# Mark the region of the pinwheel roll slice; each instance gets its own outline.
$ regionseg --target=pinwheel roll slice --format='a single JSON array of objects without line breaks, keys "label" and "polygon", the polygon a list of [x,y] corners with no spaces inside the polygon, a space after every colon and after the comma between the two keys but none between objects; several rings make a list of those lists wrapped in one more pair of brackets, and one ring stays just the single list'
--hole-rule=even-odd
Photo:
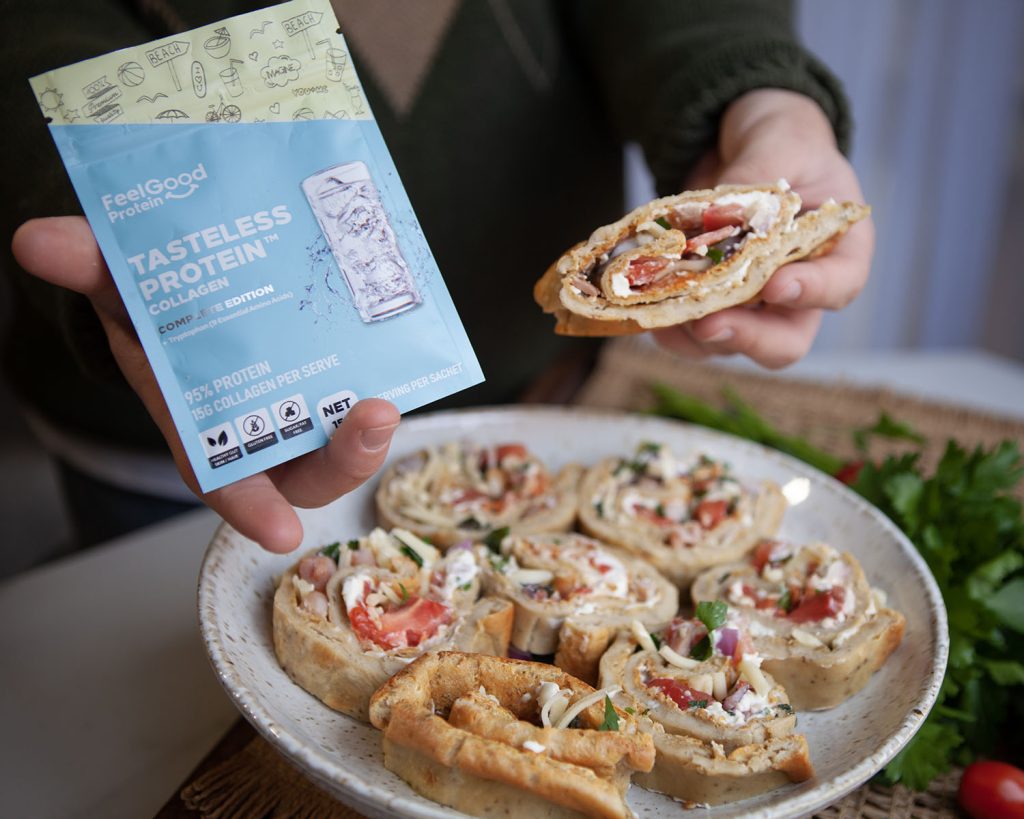
[{"label": "pinwheel roll slice", "polygon": [[484,581],[489,594],[512,601],[516,611],[512,645],[520,651],[536,655],[554,655],[555,664],[587,682],[596,681],[599,658],[619,630],[635,619],[657,630],[671,620],[678,607],[678,592],[674,585],[644,561],[584,535],[556,533],[524,536],[510,535],[501,540],[496,553],[483,547],[477,547],[484,567]]},{"label": "pinwheel roll slice", "polygon": [[685,588],[706,567],[740,560],[761,538],[775,534],[787,505],[778,485],[766,481],[755,487],[742,483],[727,464],[701,454],[679,459],[665,443],[641,443],[632,457],[608,458],[589,470],[581,480],[579,518],[582,529],[596,537],[646,557],[660,572]]},{"label": "pinwheel roll slice", "polygon": [[745,561],[708,570],[696,580],[691,590],[694,601],[721,599],[728,601],[734,624],[747,632],[756,651],[764,657],[764,668],[785,686],[795,707],[802,710],[834,707],[859,691],[901,642],[905,620],[901,613],[885,606],[885,594],[871,588],[856,558],[821,542],[800,546],[776,540],[762,541]]},{"label": "pinwheel roll slice", "polygon": [[870,208],[859,203],[827,201],[816,209],[800,214],[802,202],[782,179],[774,185],[741,186],[727,185],[660,198],[634,210],[616,222],[596,229],[588,240],[573,246],[550,267],[534,287],[534,298],[545,312],[556,315],[556,331],[561,334],[611,336],[678,324],[754,299],[777,268],[789,262],[826,253],[852,224],[870,214]]},{"label": "pinwheel roll slice", "polygon": [[477,445],[465,442],[451,442],[439,447],[430,447],[403,458],[385,472],[376,494],[378,518],[382,525],[405,528],[441,546],[446,546],[506,528],[515,533],[568,530],[575,523],[576,487],[582,469],[570,464],[555,475],[522,444]]},{"label": "pinwheel roll slice", "polygon": [[652,737],[641,730],[639,720],[612,705],[607,692],[596,690],[550,665],[455,652],[444,652],[422,656],[383,685],[370,702],[371,723],[383,731],[384,764],[426,797],[473,815],[511,817],[602,817],[620,819],[633,816],[624,799],[632,771],[650,771],[655,759]]},{"label": "pinwheel roll slice", "polygon": [[664,730],[654,734],[658,757],[653,771],[636,778],[637,784],[691,802],[711,804],[740,799],[794,781],[800,781],[814,775],[805,738],[795,733],[796,719],[783,688],[760,668],[762,659],[752,653],[746,635],[726,623],[726,606],[722,602],[699,606],[697,619],[677,618],[662,632],[651,634],[637,621],[628,632],[624,631],[600,661],[600,685],[619,689],[614,702],[652,720]]},{"label": "pinwheel roll slice", "polygon": [[375,529],[366,537],[334,544],[306,557],[283,575],[274,598],[273,627],[275,653],[290,678],[332,708],[365,721],[370,696],[386,679],[421,654],[446,649],[506,654],[514,612],[508,601],[482,596],[478,562],[470,549],[455,549],[444,555],[408,531]]}]

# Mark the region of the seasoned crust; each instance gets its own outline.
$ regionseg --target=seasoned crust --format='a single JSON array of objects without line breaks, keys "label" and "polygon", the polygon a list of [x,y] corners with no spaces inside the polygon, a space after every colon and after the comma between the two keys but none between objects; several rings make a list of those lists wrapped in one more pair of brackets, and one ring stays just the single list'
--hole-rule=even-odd
[{"label": "seasoned crust", "polygon": [[[384,732],[385,765],[426,796],[475,815],[524,817],[583,815],[623,819],[632,815],[623,798],[631,770],[650,770],[654,763],[654,746],[650,735],[638,732],[636,720],[621,710],[619,732],[594,731],[604,718],[600,701],[579,712],[580,729],[539,728],[526,722],[538,711],[535,696],[540,683],[547,681],[583,697],[595,690],[556,668],[542,664],[451,652],[422,656],[383,685],[370,702],[371,723]],[[511,795],[507,787],[523,789],[519,797],[499,802],[490,794]],[[541,752],[522,747],[523,742],[537,742]]]},{"label": "seasoned crust", "polygon": [[[683,323],[755,299],[775,271],[784,264],[827,252],[851,225],[869,215],[870,207],[852,202],[830,202],[793,220],[799,205],[799,197],[776,186],[723,186],[710,190],[694,191],[659,199],[631,212],[615,223],[597,229],[587,241],[577,244],[556,260],[535,285],[534,298],[544,311],[556,317],[556,333],[567,335],[614,336]],[[755,191],[774,194],[781,203],[779,219],[763,238],[757,236],[736,253],[704,273],[680,277],[661,293],[643,297],[657,300],[642,301],[635,295],[620,300],[603,295],[589,297],[568,284],[578,274],[588,272],[622,240],[634,234],[638,225],[675,206],[698,201],[714,201],[725,195]]]},{"label": "seasoned crust", "polygon": [[737,801],[794,782],[804,781],[814,775],[805,737],[797,734],[770,740],[762,745],[741,746],[728,753],[693,738],[667,734],[654,734],[658,757],[651,773],[639,773],[634,776],[635,783],[641,787],[667,794],[677,799],[711,805]]},{"label": "seasoned crust", "polygon": [[[373,692],[421,651],[414,648],[388,652],[364,650],[347,620],[330,622],[301,608],[292,582],[297,565],[283,575],[274,597],[272,627],[275,652],[280,663],[291,679],[331,708],[363,721],[368,721],[368,703]],[[506,654],[515,611],[509,602],[487,597],[460,606],[459,621],[445,639],[425,650],[437,650],[456,647],[462,650]]]}]

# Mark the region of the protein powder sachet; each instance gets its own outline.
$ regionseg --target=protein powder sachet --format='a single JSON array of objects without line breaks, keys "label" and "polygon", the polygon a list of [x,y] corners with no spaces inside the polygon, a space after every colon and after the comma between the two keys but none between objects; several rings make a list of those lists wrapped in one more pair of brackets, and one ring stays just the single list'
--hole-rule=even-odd
[{"label": "protein powder sachet", "polygon": [[321,447],[359,397],[381,396],[405,412],[482,381],[481,371],[365,98],[328,0],[292,1],[42,74],[30,82],[164,395],[202,489],[206,492]]}]

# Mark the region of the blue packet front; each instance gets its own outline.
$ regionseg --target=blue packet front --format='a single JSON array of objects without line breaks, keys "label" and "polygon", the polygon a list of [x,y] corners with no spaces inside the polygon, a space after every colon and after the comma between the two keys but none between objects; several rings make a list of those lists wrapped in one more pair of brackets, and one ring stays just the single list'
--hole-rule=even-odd
[{"label": "blue packet front", "polygon": [[482,381],[480,368],[367,103],[328,0],[295,0],[42,74],[30,81],[83,207],[162,390],[201,488],[207,492],[323,446],[357,399],[379,395],[406,412]]}]

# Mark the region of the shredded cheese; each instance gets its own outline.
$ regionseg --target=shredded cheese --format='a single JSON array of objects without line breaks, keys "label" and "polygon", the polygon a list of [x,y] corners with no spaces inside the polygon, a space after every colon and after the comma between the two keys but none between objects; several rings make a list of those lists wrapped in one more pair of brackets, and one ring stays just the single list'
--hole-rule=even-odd
[{"label": "shredded cheese", "polygon": [[801,645],[812,648],[819,648],[824,646],[823,642],[808,632],[798,628],[794,628],[791,633],[794,640]]},{"label": "shredded cheese", "polygon": [[420,557],[423,567],[428,567],[438,560],[440,556],[440,552],[432,546],[421,539],[411,532],[407,530],[399,528],[394,528],[391,533],[394,537]]},{"label": "shredded cheese", "polygon": [[684,657],[667,645],[663,644],[658,652],[668,663],[684,670],[692,670],[700,665],[699,661]]},{"label": "shredded cheese", "polygon": [[567,727],[577,715],[590,706],[602,701],[606,696],[610,697],[617,693],[621,690],[621,686],[616,685],[592,693],[580,699],[566,710],[558,719],[554,726],[561,729]]},{"label": "shredded cheese", "polygon": [[633,619],[630,626],[633,635],[643,651],[657,652],[658,650],[654,642],[646,628],[639,620]]},{"label": "shredded cheese", "polygon": [[770,687],[766,679],[760,670],[761,658],[754,655],[744,655],[739,664],[738,669],[741,677],[747,680],[751,685],[758,696],[766,697],[770,690]]}]

